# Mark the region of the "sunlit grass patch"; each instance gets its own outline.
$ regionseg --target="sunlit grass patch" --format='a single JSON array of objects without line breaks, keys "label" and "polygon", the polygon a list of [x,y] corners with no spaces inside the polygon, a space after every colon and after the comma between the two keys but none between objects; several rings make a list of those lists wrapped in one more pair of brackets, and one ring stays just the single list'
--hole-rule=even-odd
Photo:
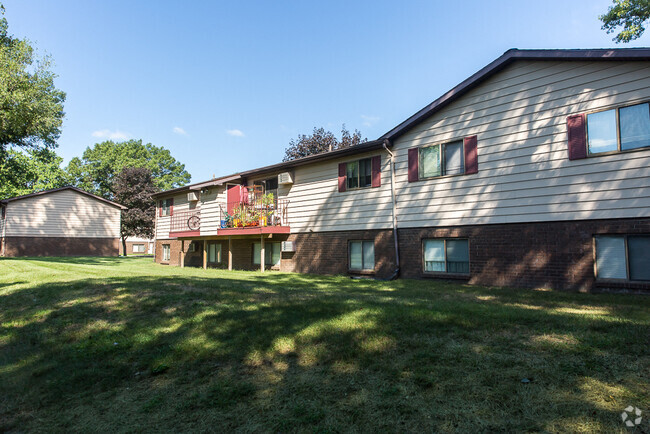
[{"label": "sunlit grass patch", "polygon": [[597,295],[477,287],[449,282],[400,280],[392,282],[352,280],[345,277],[161,267],[145,259],[101,258],[40,259],[0,260],[0,431],[147,431],[159,431],[428,432],[624,431],[619,417],[624,406],[650,403],[647,340],[650,323],[650,296],[601,294]]}]

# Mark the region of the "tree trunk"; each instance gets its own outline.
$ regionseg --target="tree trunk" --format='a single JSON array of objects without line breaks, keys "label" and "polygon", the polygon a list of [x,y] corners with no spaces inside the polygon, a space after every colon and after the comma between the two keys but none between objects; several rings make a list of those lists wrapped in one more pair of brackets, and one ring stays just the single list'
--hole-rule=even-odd
[{"label": "tree trunk", "polygon": [[126,241],[126,237],[124,236],[120,237],[122,238],[123,254],[123,256],[127,256]]}]

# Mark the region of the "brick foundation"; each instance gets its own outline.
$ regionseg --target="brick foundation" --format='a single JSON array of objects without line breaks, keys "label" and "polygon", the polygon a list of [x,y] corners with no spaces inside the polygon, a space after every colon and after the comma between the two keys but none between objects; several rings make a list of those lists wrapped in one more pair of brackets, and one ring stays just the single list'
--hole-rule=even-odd
[{"label": "brick foundation", "polygon": [[400,229],[398,233],[403,278],[424,278],[422,260],[422,240],[426,238],[456,237],[469,239],[470,259],[470,276],[465,280],[472,284],[520,287],[540,287],[580,291],[590,291],[608,288],[650,290],[650,283],[606,283],[596,282],[594,274],[594,257],[593,236],[600,234],[650,234],[650,219],[620,219],[616,220],[602,220],[516,224],[407,229]]},{"label": "brick foundation", "polygon": [[[389,277],[395,270],[393,236],[390,230],[366,231],[325,232],[317,233],[282,235],[275,235],[271,238],[267,238],[265,242],[295,241],[296,252],[282,252],[280,270],[292,272],[322,274],[348,274],[348,240],[375,240],[375,270],[371,273],[364,273],[381,278]],[[253,265],[253,243],[259,242],[259,237],[232,240],[233,260],[233,269],[246,270],[259,270],[259,265]],[[156,263],[180,266],[181,245],[179,240],[156,240]],[[200,245],[199,251],[195,253],[186,253],[185,260],[185,266],[202,266],[202,241],[194,241]],[[228,268],[228,239],[218,241],[222,247],[222,263],[210,265],[220,268]],[[162,261],[162,244],[170,244],[170,261]]]},{"label": "brick foundation", "polygon": [[117,256],[119,251],[119,240],[116,238],[84,238],[62,237],[7,237],[5,241],[5,249],[4,256],[9,257],[36,256]]}]

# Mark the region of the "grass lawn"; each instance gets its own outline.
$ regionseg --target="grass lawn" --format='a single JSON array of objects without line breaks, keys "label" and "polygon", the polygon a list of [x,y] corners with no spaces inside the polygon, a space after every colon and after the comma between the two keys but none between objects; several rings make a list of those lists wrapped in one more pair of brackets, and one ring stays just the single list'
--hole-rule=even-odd
[{"label": "grass lawn", "polygon": [[650,432],[650,296],[571,293],[463,286],[457,283],[405,280],[386,282],[294,274],[185,269],[155,265],[148,258],[0,259],[0,431],[298,431],[302,432],[379,431],[538,431],[627,432],[619,414],[630,404],[642,408],[644,419],[635,432]]}]

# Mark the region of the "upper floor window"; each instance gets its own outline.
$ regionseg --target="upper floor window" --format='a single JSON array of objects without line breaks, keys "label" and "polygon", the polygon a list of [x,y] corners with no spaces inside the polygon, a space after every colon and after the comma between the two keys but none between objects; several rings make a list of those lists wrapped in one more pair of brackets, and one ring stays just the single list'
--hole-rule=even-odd
[{"label": "upper floor window", "polygon": [[469,265],[469,251],[467,239],[428,239],[423,241],[424,272],[433,273],[442,273],[469,274],[470,270]]},{"label": "upper floor window", "polygon": [[587,114],[587,142],[589,154],[597,154],[607,152],[625,151],[650,146],[650,103],[644,103]]},{"label": "upper floor window", "polygon": [[163,216],[169,216],[171,215],[171,211],[173,204],[173,199],[166,199],[161,201],[161,211],[160,215]]},{"label": "upper floor window", "polygon": [[462,174],[465,172],[464,159],[463,140],[427,146],[419,148],[419,179],[450,175]]},{"label": "upper floor window", "polygon": [[596,277],[599,279],[614,279],[638,281],[650,281],[650,236],[646,235],[603,235],[595,237],[596,247]]},{"label": "upper floor window", "polygon": [[372,183],[372,175],[371,158],[366,158],[346,163],[347,183],[347,189],[371,187]]}]

